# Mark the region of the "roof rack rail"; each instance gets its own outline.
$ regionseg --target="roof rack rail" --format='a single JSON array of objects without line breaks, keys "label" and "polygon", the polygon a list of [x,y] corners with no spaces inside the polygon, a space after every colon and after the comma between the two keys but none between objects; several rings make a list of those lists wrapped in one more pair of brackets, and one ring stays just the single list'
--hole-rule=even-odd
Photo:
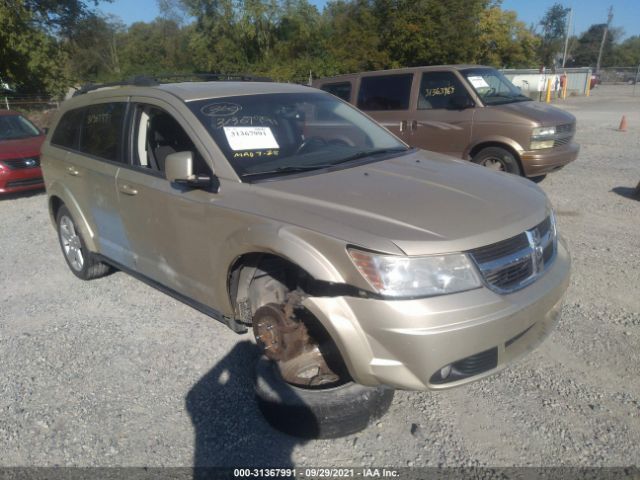
[{"label": "roof rack rail", "polygon": [[[168,80],[176,82],[179,78],[183,81],[242,81],[265,82],[272,82],[272,78],[238,74],[204,73],[188,73],[186,74],[163,74],[151,76],[141,75],[120,81],[103,83],[96,84],[92,83],[88,83],[82,86],[74,92],[73,97],[80,95],[102,88],[120,86],[156,86],[162,83],[172,83],[170,82],[161,82],[161,80]],[[186,80],[188,79],[197,79],[195,80]]]}]

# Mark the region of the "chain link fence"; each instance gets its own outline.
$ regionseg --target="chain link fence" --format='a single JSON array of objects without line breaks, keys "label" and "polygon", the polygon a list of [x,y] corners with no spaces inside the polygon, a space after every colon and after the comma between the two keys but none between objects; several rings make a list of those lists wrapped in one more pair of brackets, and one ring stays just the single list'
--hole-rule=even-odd
[{"label": "chain link fence", "polygon": [[7,92],[8,93],[1,93],[0,96],[1,108],[9,110],[28,111],[41,111],[58,108],[59,106],[59,101],[47,95],[39,94],[15,94]]}]

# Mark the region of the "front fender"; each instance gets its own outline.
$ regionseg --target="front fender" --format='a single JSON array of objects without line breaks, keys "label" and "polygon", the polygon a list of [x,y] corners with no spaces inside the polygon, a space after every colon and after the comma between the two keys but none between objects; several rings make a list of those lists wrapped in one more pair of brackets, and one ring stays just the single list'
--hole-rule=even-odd
[{"label": "front fender", "polygon": [[343,241],[298,227],[281,224],[264,224],[249,226],[236,232],[228,238],[223,252],[218,252],[214,264],[215,272],[221,272],[214,277],[216,304],[225,315],[233,315],[233,306],[230,296],[228,280],[231,268],[242,255],[254,253],[273,254],[293,263],[301,268],[317,280],[333,283],[348,284],[363,289],[370,289],[366,282],[352,264]]},{"label": "front fender", "polygon": [[509,147],[513,150],[519,155],[525,150],[522,145],[515,141],[511,138],[498,135],[490,135],[477,140],[470,144],[464,154],[463,158],[471,160],[471,152],[472,152],[479,147],[485,144],[488,146],[499,144],[505,145]]}]

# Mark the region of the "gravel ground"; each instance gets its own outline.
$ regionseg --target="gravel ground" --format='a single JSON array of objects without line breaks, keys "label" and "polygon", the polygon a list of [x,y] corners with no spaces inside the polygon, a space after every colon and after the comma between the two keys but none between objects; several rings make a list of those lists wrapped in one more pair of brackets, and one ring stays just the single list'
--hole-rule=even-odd
[{"label": "gravel ground", "polygon": [[[246,337],[238,336],[220,324],[120,272],[90,283],[78,280],[67,270],[48,217],[43,193],[0,199],[0,466],[190,466],[194,465],[355,466],[492,466],[535,465],[598,466],[640,465],[640,268],[640,202],[630,198],[632,189],[640,180],[640,95],[631,98],[631,87],[597,87],[590,98],[573,98],[560,105],[578,116],[577,140],[583,147],[578,161],[540,183],[557,209],[560,230],[569,243],[574,263],[572,281],[560,326],[540,348],[495,377],[442,393],[398,392],[389,413],[376,424],[358,434],[332,441],[300,441],[272,430],[261,417],[254,402],[251,383],[253,350]],[[627,115],[629,132],[616,132],[622,113]]]}]

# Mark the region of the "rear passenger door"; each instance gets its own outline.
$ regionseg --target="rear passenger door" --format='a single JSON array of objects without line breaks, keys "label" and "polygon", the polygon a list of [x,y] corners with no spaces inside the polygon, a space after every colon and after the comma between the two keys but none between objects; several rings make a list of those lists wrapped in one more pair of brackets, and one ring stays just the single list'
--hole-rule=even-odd
[{"label": "rear passenger door", "polygon": [[154,104],[149,101],[133,101],[132,106],[129,147],[127,153],[129,160],[128,165],[120,170],[116,181],[120,210],[131,242],[130,246],[135,270],[147,277],[173,290],[205,304],[210,300],[212,270],[210,264],[212,239],[211,234],[211,204],[215,202],[216,195],[204,190],[192,189],[170,184],[165,178],[165,161],[169,154],[182,151],[192,151],[194,160],[194,173],[199,174],[213,175],[191,135],[187,133],[188,125],[170,107]]},{"label": "rear passenger door", "polygon": [[410,100],[414,73],[402,73],[385,75],[365,76],[361,78],[357,99],[357,107],[364,111],[390,131],[406,141],[405,135],[410,123]]},{"label": "rear passenger door", "polygon": [[120,263],[126,265],[130,263],[129,250],[129,240],[120,216],[115,181],[118,171],[124,160],[123,142],[127,104],[124,98],[96,104],[76,110],[75,126],[80,125],[78,142],[67,156],[65,162],[65,178],[82,212],[94,229],[100,253]]},{"label": "rear passenger door", "polygon": [[405,141],[415,147],[440,152],[461,158],[471,139],[475,109],[473,100],[461,80],[453,71],[425,71],[420,74],[416,108],[413,110],[413,114]]}]

